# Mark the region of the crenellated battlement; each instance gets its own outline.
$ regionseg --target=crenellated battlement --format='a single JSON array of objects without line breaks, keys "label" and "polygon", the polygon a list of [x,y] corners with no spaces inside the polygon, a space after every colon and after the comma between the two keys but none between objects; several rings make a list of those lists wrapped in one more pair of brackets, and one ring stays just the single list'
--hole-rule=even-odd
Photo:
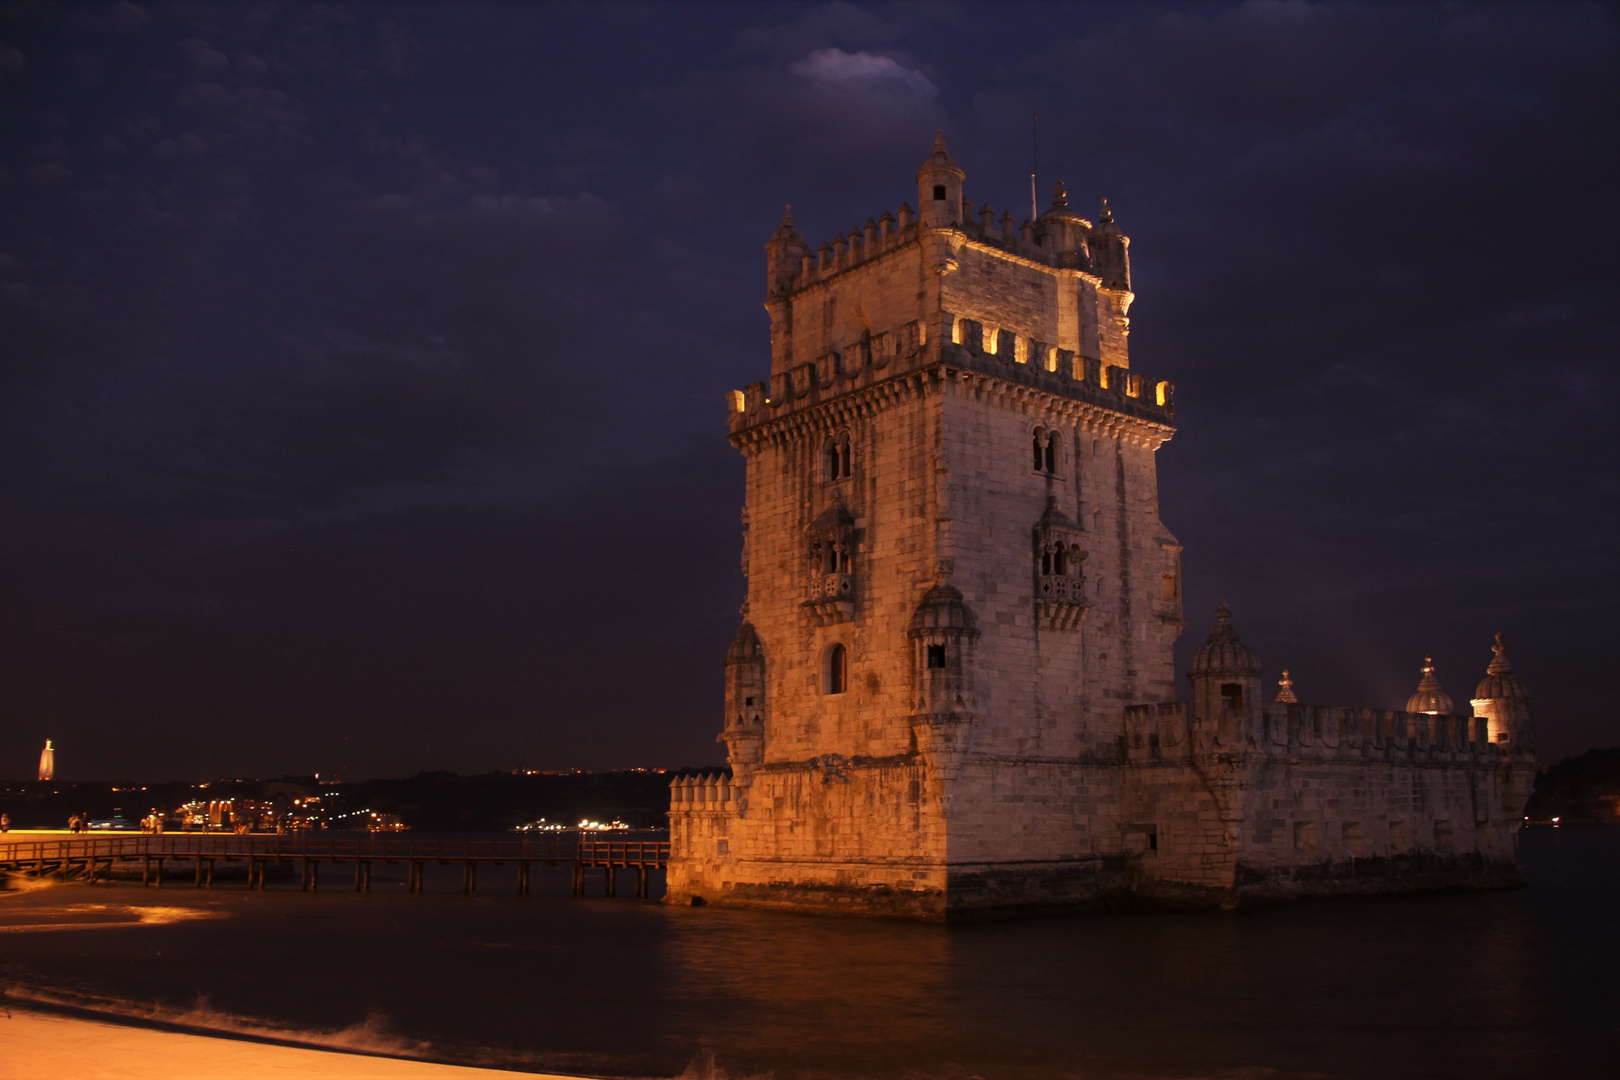
[{"label": "crenellated battlement", "polygon": [[689,774],[678,775],[670,781],[671,815],[705,813],[711,814],[735,812],[736,806],[731,769],[711,769]]},{"label": "crenellated battlement", "polygon": [[[1112,228],[1113,220],[1105,202],[1101,227],[1073,212],[1064,212],[1058,222],[1051,213],[1035,220],[1017,221],[1005,211],[998,218],[992,205],[963,198],[944,231],[956,234],[956,242],[984,245],[1012,257],[1054,269],[1072,270],[1088,275],[1106,289],[1129,290],[1128,268],[1120,256],[1130,240]],[[903,202],[895,213],[885,210],[880,216],[811,247],[798,238],[797,232],[780,238],[795,249],[780,265],[770,284],[772,293],[790,293],[817,285],[893,251],[918,243],[924,231],[910,205]],[[1061,196],[1053,210],[1066,211],[1066,197]],[[1059,222],[1076,236],[1064,236]],[[791,228],[791,207],[785,223]]]},{"label": "crenellated battlement", "polygon": [[930,344],[924,337],[926,329],[921,322],[910,322],[893,331],[881,332],[841,350],[833,350],[727,395],[728,421],[732,435],[823,404],[850,393],[936,366],[993,376],[1024,387],[1166,427],[1175,425],[1174,384],[1042,342],[1003,327],[986,328],[982,322],[946,315],[954,341]]},{"label": "crenellated battlement", "polygon": [[939,366],[966,370],[1166,427],[1174,426],[1173,386],[1130,373],[1128,350],[1130,292],[1128,243],[1105,204],[1096,224],[1069,208],[1063,185],[1057,185],[1051,208],[1033,221],[1015,222],[1011,215],[965,197],[960,187],[965,174],[946,153],[942,136],[917,176],[918,210],[906,202],[811,248],[794,226],[790,207],[766,244],[768,310],[771,320],[771,379],[729,395],[732,434],[896,377]]},{"label": "crenellated battlement", "polygon": [[1302,761],[1428,761],[1437,764],[1495,765],[1508,758],[1511,748],[1489,740],[1487,717],[1416,713],[1394,710],[1271,702],[1262,705],[1258,730],[1241,731],[1225,740],[1211,732],[1201,732],[1194,723],[1188,703],[1177,701],[1126,707],[1121,745],[1122,755],[1128,763],[1187,762],[1204,755],[1259,755]]}]

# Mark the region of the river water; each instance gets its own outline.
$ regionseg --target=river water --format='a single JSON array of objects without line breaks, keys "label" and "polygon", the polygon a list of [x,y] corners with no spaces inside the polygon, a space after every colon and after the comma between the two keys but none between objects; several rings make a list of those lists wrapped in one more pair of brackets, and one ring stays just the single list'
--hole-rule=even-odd
[{"label": "river water", "polygon": [[1529,888],[1375,901],[1329,901],[1247,912],[1079,917],[960,927],[687,908],[624,899],[570,898],[565,870],[534,881],[535,896],[519,900],[495,871],[484,871],[476,897],[460,896],[456,867],[415,897],[377,874],[370,895],[356,895],[330,870],[316,896],[283,882],[260,894],[224,880],[210,892],[186,884],[34,887],[0,894],[0,983],[11,1002],[54,1001],[118,1014],[471,1064],[620,1076],[911,1078],[1087,1078],[1433,1078],[1614,1077],[1620,1067],[1620,828],[1527,829],[1520,852]]}]

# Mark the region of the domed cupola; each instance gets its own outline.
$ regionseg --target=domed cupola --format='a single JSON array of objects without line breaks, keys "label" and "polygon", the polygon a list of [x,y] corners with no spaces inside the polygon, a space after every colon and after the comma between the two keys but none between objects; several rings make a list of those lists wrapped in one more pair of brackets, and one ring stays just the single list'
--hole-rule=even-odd
[{"label": "domed cupola", "polygon": [[748,662],[763,661],[763,644],[751,623],[743,622],[728,649],[725,660],[727,665]]},{"label": "domed cupola", "polygon": [[1216,608],[1217,625],[1204,644],[1195,652],[1188,677],[1237,675],[1258,677],[1261,673],[1260,663],[1254,651],[1242,643],[1236,631],[1230,624],[1231,610],[1223,603]]},{"label": "domed cupola", "polygon": [[1078,252],[1083,260],[1089,258],[1087,238],[1092,223],[1070,207],[1065,186],[1061,180],[1055,184],[1052,206],[1034,222],[1036,241],[1041,247],[1057,253]]},{"label": "domed cupola", "polygon": [[923,597],[914,612],[911,624],[911,636],[925,635],[942,632],[955,636],[976,634],[976,619],[960,592],[950,584],[940,583],[931,588]]},{"label": "domed cupola", "polygon": [[1415,693],[1408,698],[1405,711],[1411,713],[1450,715],[1453,711],[1453,703],[1451,698],[1443,691],[1434,674],[1435,670],[1432,657],[1425,657],[1422,669],[1422,678]]},{"label": "domed cupola", "polygon": [[1514,672],[1505,652],[1504,634],[1497,633],[1493,647],[1494,657],[1488,667],[1487,675],[1478,685],[1474,696],[1475,700],[1488,699],[1528,699],[1530,695],[1524,683]]}]

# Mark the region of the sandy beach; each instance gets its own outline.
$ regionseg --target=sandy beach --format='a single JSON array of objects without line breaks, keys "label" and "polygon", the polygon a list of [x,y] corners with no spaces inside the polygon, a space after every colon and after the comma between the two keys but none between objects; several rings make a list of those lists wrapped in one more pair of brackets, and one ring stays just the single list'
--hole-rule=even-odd
[{"label": "sandy beach", "polygon": [[250,1080],[262,1077],[296,1077],[312,1080],[470,1080],[481,1077],[520,1077],[531,1080],[574,1080],[552,1074],[473,1068],[282,1045],[228,1037],[214,1037],[93,1021],[11,1007],[8,1018],[0,1013],[0,1077],[74,1077],[80,1080],[166,1080],[177,1075],[202,1080]]}]

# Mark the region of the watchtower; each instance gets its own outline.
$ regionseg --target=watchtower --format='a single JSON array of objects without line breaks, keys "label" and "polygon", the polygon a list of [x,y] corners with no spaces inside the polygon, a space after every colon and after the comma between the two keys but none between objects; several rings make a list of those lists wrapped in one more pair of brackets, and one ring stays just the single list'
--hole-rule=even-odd
[{"label": "watchtower", "polygon": [[1179,544],[1159,520],[1154,452],[1173,435],[1173,388],[1129,368],[1130,245],[1105,205],[1095,223],[1070,207],[1062,183],[1044,215],[1026,222],[971,200],[942,136],[916,174],[916,199],[811,249],[787,214],[766,245],[771,378],[730,394],[730,440],[747,458],[744,623],[728,655],[726,741],[732,775],[721,800],[693,801],[674,786],[669,899],[902,913],[931,918],[998,908],[1069,907],[1098,896],[1098,853],[1117,851],[1121,715],[1125,705],[1174,697],[1172,646],[1181,629]]}]

